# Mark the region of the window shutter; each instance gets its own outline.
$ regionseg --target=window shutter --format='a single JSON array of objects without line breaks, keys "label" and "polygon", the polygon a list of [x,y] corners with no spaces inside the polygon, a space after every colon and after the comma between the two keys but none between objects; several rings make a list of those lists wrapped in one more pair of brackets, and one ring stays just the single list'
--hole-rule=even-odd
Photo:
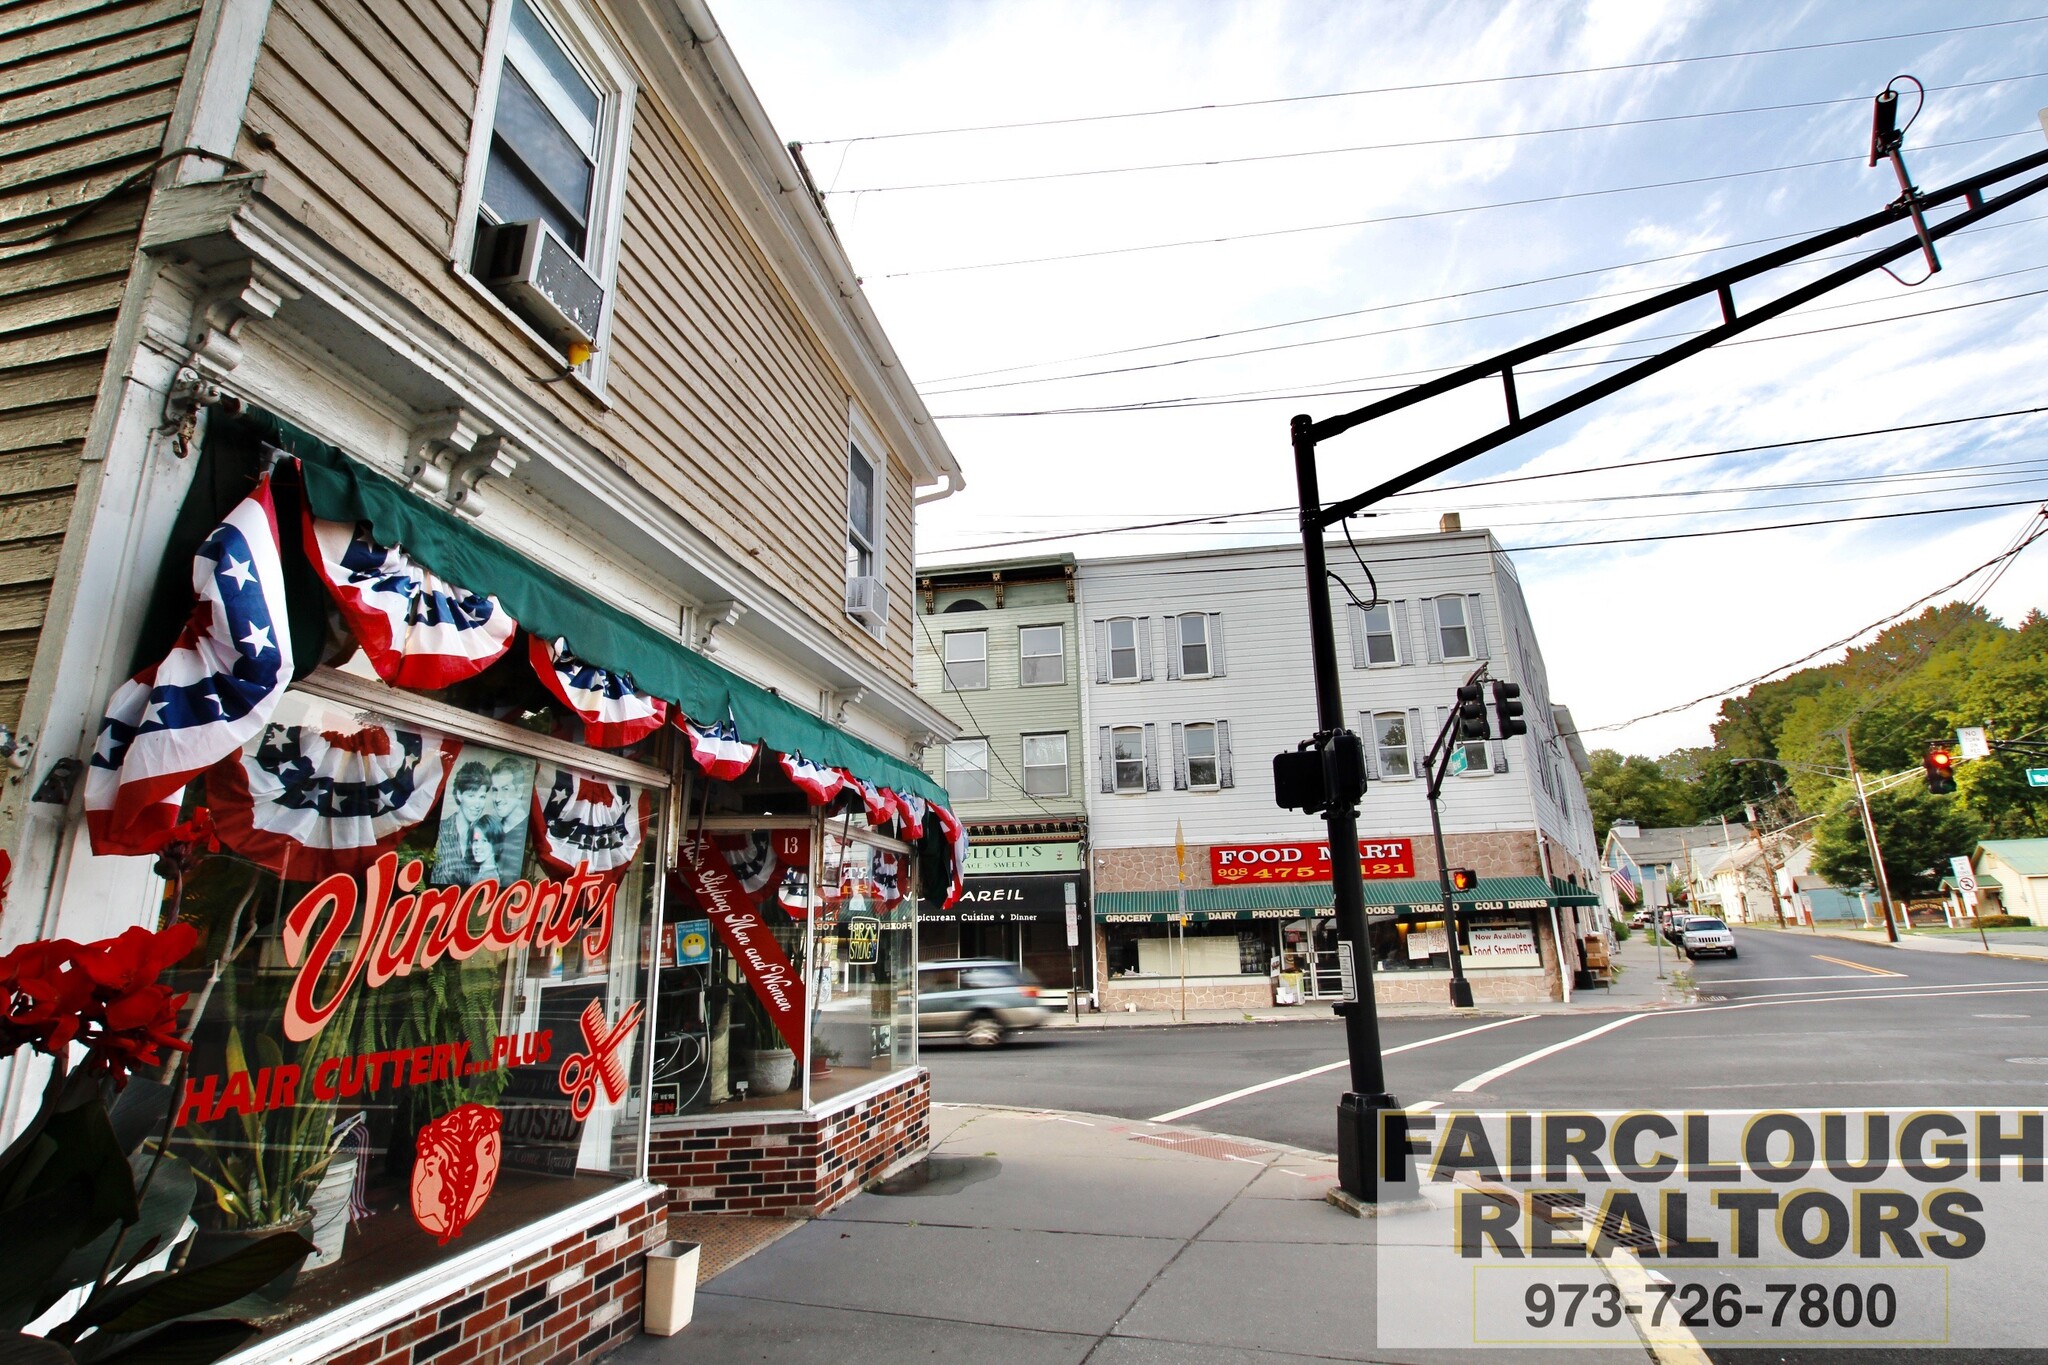
[{"label": "window shutter", "polygon": [[1229,725],[1228,721],[1218,720],[1216,724],[1219,782],[1220,787],[1229,788],[1234,787],[1234,778]]},{"label": "window shutter", "polygon": [[1443,662],[1440,624],[1437,617],[1433,598],[1426,597],[1418,600],[1428,661],[1433,664]]},{"label": "window shutter", "polygon": [[1140,681],[1149,681],[1153,680],[1151,617],[1137,617],[1134,623],[1135,642],[1137,647]]},{"label": "window shutter", "polygon": [[1377,734],[1374,713],[1362,710],[1359,715],[1365,757],[1366,777],[1369,782],[1380,780],[1382,776],[1379,764]]},{"label": "window shutter", "polygon": [[1347,614],[1351,638],[1352,667],[1360,669],[1365,668],[1368,663],[1365,620],[1363,612],[1354,604],[1349,607]]},{"label": "window shutter", "polygon": [[1162,618],[1166,645],[1166,675],[1169,680],[1179,680],[1182,675],[1178,630],[1178,615],[1169,615]]},{"label": "window shutter", "polygon": [[1113,794],[1116,789],[1112,728],[1108,726],[1101,726],[1099,730],[1099,762],[1100,766],[1099,789],[1103,794]]},{"label": "window shutter", "polygon": [[1178,791],[1187,790],[1189,785],[1188,769],[1185,746],[1184,728],[1181,723],[1172,723],[1171,728],[1171,745],[1173,765],[1173,788]]},{"label": "window shutter", "polygon": [[1418,778],[1423,778],[1428,749],[1424,742],[1421,723],[1421,711],[1417,708],[1411,708],[1407,710],[1411,765],[1411,773]]},{"label": "window shutter", "polygon": [[1480,593],[1467,594],[1468,629],[1470,634],[1474,658],[1482,660],[1490,658]]},{"label": "window shutter", "polygon": [[1145,775],[1145,790],[1149,792],[1159,790],[1157,737],[1155,724],[1147,723],[1143,728],[1144,769]]},{"label": "window shutter", "polygon": [[1414,602],[1403,600],[1395,604],[1395,609],[1391,614],[1399,638],[1397,642],[1398,660],[1401,664],[1415,664],[1425,656],[1416,633],[1414,613],[1416,609]]},{"label": "window shutter", "polygon": [[1110,680],[1110,650],[1109,627],[1107,620],[1097,620],[1094,625],[1096,664],[1096,683],[1107,684]]},{"label": "window shutter", "polygon": [[1225,675],[1227,671],[1222,613],[1209,613],[1208,622],[1210,661],[1210,672],[1212,677],[1220,677]]}]

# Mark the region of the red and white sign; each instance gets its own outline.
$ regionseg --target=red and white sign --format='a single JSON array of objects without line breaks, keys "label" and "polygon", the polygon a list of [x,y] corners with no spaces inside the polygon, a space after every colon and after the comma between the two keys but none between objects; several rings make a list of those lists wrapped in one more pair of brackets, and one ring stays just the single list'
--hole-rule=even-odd
[{"label": "red and white sign", "polygon": [[804,1052],[805,987],[738,876],[707,844],[685,844],[678,856],[677,878],[702,913],[709,918],[732,956],[739,962],[757,999],[763,1004],[781,1036],[793,1051]]},{"label": "red and white sign", "polygon": [[[1221,886],[1251,882],[1330,881],[1331,861],[1327,841],[1299,841],[1290,843],[1215,845],[1210,848],[1210,871],[1213,884]],[[1359,841],[1362,876],[1366,879],[1408,878],[1415,876],[1412,843],[1407,839],[1378,839]]]}]

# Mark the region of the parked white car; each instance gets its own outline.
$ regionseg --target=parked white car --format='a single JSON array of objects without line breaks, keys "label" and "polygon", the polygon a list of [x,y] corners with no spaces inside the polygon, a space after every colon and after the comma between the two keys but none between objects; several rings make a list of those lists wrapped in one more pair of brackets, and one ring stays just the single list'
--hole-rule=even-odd
[{"label": "parked white car", "polygon": [[1721,920],[1707,917],[1690,917],[1685,921],[1680,941],[1681,950],[1687,958],[1696,958],[1704,954],[1724,954],[1732,959],[1738,956],[1733,934]]}]

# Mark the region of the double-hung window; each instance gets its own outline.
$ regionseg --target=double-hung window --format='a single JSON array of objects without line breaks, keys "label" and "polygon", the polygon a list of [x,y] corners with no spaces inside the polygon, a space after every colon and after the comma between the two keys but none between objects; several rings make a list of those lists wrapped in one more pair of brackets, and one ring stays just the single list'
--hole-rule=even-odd
[{"label": "double-hung window", "polygon": [[1468,617],[1468,601],[1464,596],[1446,595],[1433,599],[1441,654],[1446,661],[1474,658],[1473,635]]},{"label": "double-hung window", "polygon": [[1188,785],[1193,789],[1213,789],[1220,786],[1219,750],[1216,724],[1209,722],[1186,724],[1183,728]]},{"label": "double-hung window", "polygon": [[1107,671],[1111,682],[1135,682],[1140,677],[1140,654],[1138,634],[1138,621],[1134,618],[1114,618],[1107,622],[1109,666]]},{"label": "double-hung window", "polygon": [[1056,626],[1021,627],[1019,631],[1019,684],[1026,687],[1059,685],[1065,682],[1064,645],[1064,628]]},{"label": "double-hung window", "polygon": [[499,223],[539,219],[581,258],[590,244],[605,100],[593,73],[573,56],[552,23],[536,10],[531,0],[513,0],[483,187],[483,204]]},{"label": "double-hung window", "polygon": [[1026,795],[1036,797],[1066,797],[1069,792],[1068,759],[1068,736],[1064,733],[1051,734],[1027,734],[1022,736],[1022,752],[1024,787]]},{"label": "double-hung window", "polygon": [[856,443],[848,444],[848,473],[846,571],[848,579],[874,577],[878,543],[877,471],[874,463]]},{"label": "double-hung window", "polygon": [[1116,792],[1142,792],[1147,789],[1146,774],[1146,759],[1143,728],[1138,726],[1121,726],[1112,731],[1114,786]]},{"label": "double-hung window", "polygon": [[963,739],[947,743],[945,750],[945,785],[949,794],[959,801],[988,800],[990,795],[989,768],[989,747],[986,739]]},{"label": "double-hung window", "polygon": [[988,687],[987,634],[985,630],[947,632],[943,637],[943,660],[946,691],[984,690]]},{"label": "double-hung window", "polygon": [[1374,713],[1372,723],[1378,776],[1383,779],[1407,779],[1412,777],[1408,716],[1404,711],[1385,711]]},{"label": "double-hung window", "polygon": [[1178,625],[1178,646],[1180,653],[1180,676],[1187,678],[1207,677],[1212,673],[1209,627],[1210,617],[1204,613],[1184,613],[1176,618]]},{"label": "double-hung window", "polygon": [[1367,666],[1389,666],[1399,663],[1392,604],[1383,602],[1361,611],[1359,620],[1364,640],[1364,658]]}]

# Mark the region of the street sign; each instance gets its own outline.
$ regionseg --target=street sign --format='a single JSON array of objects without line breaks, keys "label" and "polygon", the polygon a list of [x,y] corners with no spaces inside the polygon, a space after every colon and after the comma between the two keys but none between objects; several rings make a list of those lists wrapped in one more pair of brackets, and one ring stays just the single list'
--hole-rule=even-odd
[{"label": "street sign", "polygon": [[1957,887],[1968,907],[1974,909],[1978,886],[1970,859],[1962,855],[1951,858],[1952,874]]},{"label": "street sign", "polygon": [[1078,914],[1076,887],[1073,882],[1066,882],[1064,886],[1066,934],[1067,945],[1071,950],[1079,945]]},{"label": "street sign", "polygon": [[2048,787],[2048,769],[2040,768],[2031,768],[2026,770],[2027,781],[2031,787]]},{"label": "street sign", "polygon": [[1962,727],[1957,729],[1958,751],[1957,756],[1963,760],[1972,760],[1988,757],[1990,752],[1988,737],[1984,727]]},{"label": "street sign", "polygon": [[1461,745],[1454,750],[1451,756],[1448,767],[1449,772],[1453,774],[1463,774],[1468,768],[1468,757],[1467,750]]}]

